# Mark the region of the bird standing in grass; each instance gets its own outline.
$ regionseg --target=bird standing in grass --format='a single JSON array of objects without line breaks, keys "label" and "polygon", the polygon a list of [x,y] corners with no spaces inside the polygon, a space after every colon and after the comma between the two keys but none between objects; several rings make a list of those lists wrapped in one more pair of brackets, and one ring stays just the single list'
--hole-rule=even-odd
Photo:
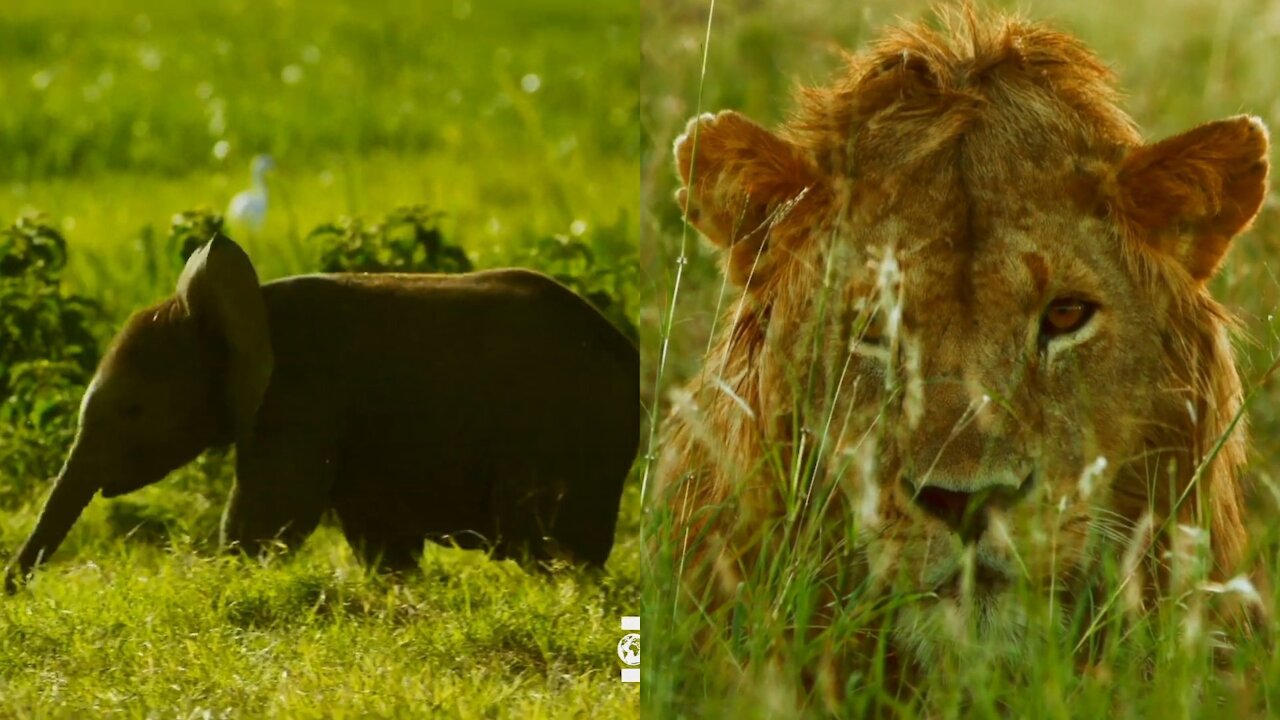
[{"label": "bird standing in grass", "polygon": [[275,163],[269,155],[258,155],[253,158],[251,165],[251,187],[235,195],[230,202],[227,211],[227,220],[233,225],[246,230],[253,235],[257,235],[264,226],[268,209],[268,191],[265,179],[267,173],[275,169]]}]

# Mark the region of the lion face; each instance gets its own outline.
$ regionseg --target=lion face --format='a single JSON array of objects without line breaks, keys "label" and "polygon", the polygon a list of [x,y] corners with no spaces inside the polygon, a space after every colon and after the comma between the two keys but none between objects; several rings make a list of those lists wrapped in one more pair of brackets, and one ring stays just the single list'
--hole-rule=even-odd
[{"label": "lion face", "polygon": [[[845,290],[847,316],[867,318],[868,331],[851,338],[849,406],[840,410],[857,419],[838,439],[840,453],[851,456],[881,422],[892,426],[878,449],[876,477],[845,478],[855,500],[874,482],[877,510],[859,519],[871,580],[889,591],[932,594],[903,612],[900,632],[917,649],[933,647],[951,637],[1017,633],[1024,619],[1018,586],[1042,589],[1072,585],[1086,573],[1099,545],[1135,542],[1133,524],[1114,515],[1111,485],[1117,470],[1141,461],[1152,421],[1169,401],[1173,379],[1162,359],[1162,308],[1172,307],[1172,298],[1156,295],[1130,274],[1116,228],[1071,198],[1050,192],[1024,194],[1015,203],[990,195],[991,205],[974,207],[981,193],[970,186],[963,201],[955,189],[933,188],[936,204],[854,201],[834,214],[861,237],[842,253],[854,258]],[[1036,173],[1046,189],[1063,184],[1047,167]],[[981,232],[975,237],[973,215],[981,215]],[[893,371],[896,383],[876,382]]]},{"label": "lion face", "polygon": [[972,634],[1016,637],[1025,622],[1020,592],[1080,592],[1105,552],[1150,543],[1151,519],[1208,518],[1219,571],[1230,571],[1242,544],[1238,471],[1243,440],[1238,433],[1225,442],[1241,399],[1222,312],[1204,289],[1232,239],[1249,224],[1266,191],[1267,134],[1258,119],[1242,117],[1211,123],[1159,143],[1143,145],[1130,119],[1116,108],[1108,71],[1073,39],[1038,27],[1010,23],[956,41],[919,27],[892,36],[852,63],[831,88],[807,91],[793,122],[775,134],[730,111],[696,118],[676,144],[680,202],[692,224],[725,251],[725,272],[745,293],[708,362],[720,375],[693,384],[701,419],[673,415],[662,475],[686,484],[682,507],[728,499],[749,485],[747,517],[767,516],[784,492],[760,492],[760,459],[777,448],[818,447],[824,483],[842,491],[843,510],[829,514],[853,529],[872,586],[925,597],[899,613],[900,641],[926,656]]}]

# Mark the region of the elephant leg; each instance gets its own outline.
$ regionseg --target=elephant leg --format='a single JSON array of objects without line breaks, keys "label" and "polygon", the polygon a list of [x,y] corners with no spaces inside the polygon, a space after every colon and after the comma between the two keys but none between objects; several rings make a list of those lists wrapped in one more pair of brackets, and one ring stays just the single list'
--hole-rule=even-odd
[{"label": "elephant leg", "polygon": [[501,457],[496,465],[495,480],[490,501],[494,518],[494,536],[496,540],[492,552],[494,559],[509,559],[525,564],[552,560],[554,555],[548,542],[560,488],[554,486],[547,476],[536,471],[526,456]]},{"label": "elephant leg", "polygon": [[397,573],[418,569],[423,549],[424,539],[375,537],[363,536],[349,541],[365,566],[376,570]]},{"label": "elephant leg", "polygon": [[[224,513],[221,531],[222,546],[256,556],[264,547],[281,545],[290,550],[295,549],[314,531],[323,513],[329,507],[329,493],[335,478],[335,462],[326,452],[296,453],[267,452],[260,443],[237,448],[237,477]],[[274,442],[271,447],[288,447]]]},{"label": "elephant leg", "polygon": [[598,477],[598,471],[568,475],[566,483],[571,489],[560,497],[550,535],[558,546],[569,553],[577,562],[596,567],[603,566],[610,554],[613,546],[621,491],[621,475]]},{"label": "elephant leg", "polygon": [[425,539],[420,535],[402,535],[389,530],[375,520],[350,507],[339,505],[336,509],[344,534],[350,546],[364,565],[381,571],[400,572],[418,569]]},{"label": "elephant leg", "polygon": [[507,485],[495,504],[504,523],[502,554],[517,557],[523,555],[539,561],[557,558],[591,566],[603,566],[612,548],[622,484],[626,471],[616,460],[610,467],[609,458],[578,457],[566,451],[561,455],[542,458],[537,470],[523,470],[509,474],[506,479]]}]

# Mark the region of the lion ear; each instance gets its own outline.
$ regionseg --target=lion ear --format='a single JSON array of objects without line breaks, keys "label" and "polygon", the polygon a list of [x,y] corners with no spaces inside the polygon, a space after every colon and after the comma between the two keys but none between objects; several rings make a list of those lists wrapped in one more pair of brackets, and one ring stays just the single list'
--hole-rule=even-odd
[{"label": "lion ear", "polygon": [[734,111],[723,111],[715,115],[706,114],[690,120],[685,132],[675,142],[674,153],[677,171],[682,185],[675,198],[691,224],[716,245],[730,250],[727,271],[730,281],[743,285],[758,277],[767,261],[760,256],[767,251],[770,226],[780,208],[799,198],[814,181],[816,173],[797,147]]},{"label": "lion ear", "polygon": [[1120,164],[1112,206],[1119,219],[1152,248],[1177,259],[1196,281],[1204,281],[1215,273],[1233,238],[1249,226],[1266,194],[1268,167],[1268,135],[1265,125],[1256,117],[1242,116],[1205,124],[1184,133],[1131,151]]}]

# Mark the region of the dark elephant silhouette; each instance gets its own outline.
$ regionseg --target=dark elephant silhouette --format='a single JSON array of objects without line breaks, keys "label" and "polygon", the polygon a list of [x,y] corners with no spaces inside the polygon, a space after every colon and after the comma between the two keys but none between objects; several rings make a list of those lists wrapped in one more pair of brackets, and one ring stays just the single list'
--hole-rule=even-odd
[{"label": "dark elephant silhouette", "polygon": [[325,510],[334,509],[347,538],[363,561],[394,569],[415,565],[425,540],[488,548],[497,557],[557,558],[602,566],[611,550],[622,487],[637,450],[639,431],[638,353],[634,345],[583,299],[548,277],[527,270],[506,269],[455,275],[409,274],[331,274],[290,277],[260,285],[250,259],[235,242],[219,234],[190,257],[173,296],[134,314],[109,346],[83,399],[76,438],[35,527],[5,572],[10,592],[55,551],[95,492],[111,498],[158,481],[209,447],[236,444],[236,479],[223,515],[222,544],[254,554],[267,542],[296,546],[313,531]]}]

